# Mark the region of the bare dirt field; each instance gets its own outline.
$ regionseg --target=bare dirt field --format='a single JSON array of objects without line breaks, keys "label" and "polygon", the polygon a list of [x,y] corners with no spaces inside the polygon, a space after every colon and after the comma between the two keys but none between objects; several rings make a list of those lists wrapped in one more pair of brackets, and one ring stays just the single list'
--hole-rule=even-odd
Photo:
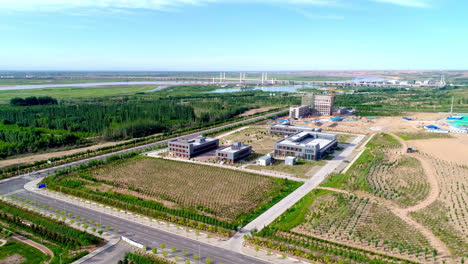
[{"label": "bare dirt field", "polygon": [[269,110],[277,108],[278,107],[272,106],[270,107],[265,107],[254,109],[249,110],[244,113],[239,115],[240,116],[247,116],[262,112],[269,111]]},{"label": "bare dirt field", "polygon": [[451,134],[453,138],[436,139],[424,140],[412,140],[408,141],[408,145],[414,148],[435,158],[448,162],[454,162],[460,165],[468,166],[468,134]]},{"label": "bare dirt field", "polygon": [[230,135],[226,136],[221,139],[221,144],[226,145],[232,144],[232,143],[237,141],[248,145],[252,145],[252,149],[255,153],[264,155],[273,151],[273,147],[275,142],[281,139],[281,136],[270,135],[269,130],[268,132],[268,127],[253,127],[241,130],[237,132]]},{"label": "bare dirt field", "polygon": [[37,161],[47,160],[51,158],[59,157],[87,151],[88,150],[95,150],[104,147],[120,144],[127,141],[120,141],[118,142],[108,142],[95,145],[89,147],[73,149],[69,150],[54,152],[39,154],[30,154],[14,158],[4,160],[0,160],[0,168],[2,168],[19,164],[26,164],[33,163]]}]

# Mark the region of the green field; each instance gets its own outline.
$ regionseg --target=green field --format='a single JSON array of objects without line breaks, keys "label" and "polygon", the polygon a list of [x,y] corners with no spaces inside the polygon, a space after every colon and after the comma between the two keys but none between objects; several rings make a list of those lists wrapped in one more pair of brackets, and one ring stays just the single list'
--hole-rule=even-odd
[{"label": "green field", "polygon": [[[50,257],[37,249],[28,245],[18,241],[12,238],[8,238],[7,242],[4,246],[0,247],[0,263],[11,263],[32,264],[36,264],[45,263]],[[19,260],[21,262],[15,262]]]},{"label": "green field", "polygon": [[139,92],[145,92],[153,89],[157,87],[157,85],[133,85],[131,86],[109,86],[87,87],[76,87],[54,88],[34,89],[16,90],[12,90],[0,91],[0,102],[7,103],[11,98],[18,97],[22,98],[32,96],[49,96],[60,99],[79,98],[98,97],[111,96],[128,95],[132,95]]}]

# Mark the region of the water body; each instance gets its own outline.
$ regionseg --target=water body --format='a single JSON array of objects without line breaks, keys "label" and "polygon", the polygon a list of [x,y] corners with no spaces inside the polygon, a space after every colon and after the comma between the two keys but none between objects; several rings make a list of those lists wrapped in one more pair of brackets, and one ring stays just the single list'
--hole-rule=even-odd
[{"label": "water body", "polygon": [[111,82],[89,83],[63,84],[52,84],[30,85],[22,85],[8,86],[0,87],[0,91],[5,90],[18,90],[33,89],[56,88],[79,87],[85,88],[86,87],[109,86],[115,86],[138,85],[169,85],[192,84],[210,84],[211,82],[187,81],[135,81],[133,82]]},{"label": "water body", "polygon": [[259,90],[265,92],[296,92],[298,89],[303,88],[317,88],[317,86],[313,85],[291,85],[287,86],[254,86],[250,87],[247,89],[236,88],[232,88],[218,89],[212,92],[213,93],[229,93],[250,91],[255,90]]},{"label": "water body", "polygon": [[162,90],[168,87],[169,86],[159,86],[151,90],[146,91],[145,93],[149,93]]},{"label": "water body", "polygon": [[[0,86],[0,91],[13,90],[39,89],[50,88],[58,88],[79,87],[84,88],[88,87],[111,86],[143,85],[157,85],[164,86],[190,84],[212,84],[212,81],[132,81],[128,82],[109,82],[87,83],[63,84],[51,84],[29,85]],[[290,85],[288,86],[253,86],[253,90],[261,90],[267,92],[294,92],[298,89],[303,87],[308,88],[317,88],[313,85]],[[360,77],[354,77],[352,82],[376,82],[385,81],[386,79],[375,77],[369,77],[364,76]],[[218,89],[213,92],[217,93],[223,93],[238,92],[241,90],[238,88],[232,89]],[[346,82],[351,82],[349,81],[333,81],[337,83]],[[230,83],[233,84],[238,82],[232,81],[226,83]]]}]

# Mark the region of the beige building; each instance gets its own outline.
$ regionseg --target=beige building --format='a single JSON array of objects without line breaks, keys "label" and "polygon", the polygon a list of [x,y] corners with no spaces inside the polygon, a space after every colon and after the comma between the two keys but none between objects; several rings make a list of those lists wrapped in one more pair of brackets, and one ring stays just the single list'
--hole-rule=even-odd
[{"label": "beige building", "polygon": [[290,107],[289,116],[292,119],[298,119],[309,116],[310,114],[310,106],[306,105],[301,105],[303,106],[294,106]]},{"label": "beige building", "polygon": [[315,114],[318,114],[327,116],[331,116],[333,111],[334,99],[334,97],[329,95],[316,95],[315,98],[314,102],[314,106]]}]

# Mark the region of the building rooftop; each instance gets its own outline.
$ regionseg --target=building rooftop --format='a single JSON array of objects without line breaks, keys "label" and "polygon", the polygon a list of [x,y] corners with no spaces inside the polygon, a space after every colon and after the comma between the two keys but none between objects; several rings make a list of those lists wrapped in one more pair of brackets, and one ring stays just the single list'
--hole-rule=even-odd
[{"label": "building rooftop", "polygon": [[173,142],[177,142],[189,144],[196,146],[201,145],[205,143],[214,141],[218,140],[217,138],[203,137],[198,137],[200,138],[192,139],[180,139],[170,140]]},{"label": "building rooftop", "polygon": [[[320,148],[322,148],[329,144],[335,139],[332,138],[336,139],[336,135],[332,134],[324,133],[315,133],[307,132],[303,131],[305,132],[300,132],[290,137],[284,139],[278,142],[279,144],[283,144],[301,146],[314,146],[318,144]],[[329,138],[323,138],[323,136],[327,137]]]},{"label": "building rooftop", "polygon": [[270,153],[268,154],[267,154],[257,159],[260,160],[266,160],[274,158],[272,157],[274,156]]},{"label": "building rooftop", "polygon": [[300,126],[292,125],[288,122],[284,122],[280,123],[272,125],[272,127],[278,127],[289,128],[293,128],[305,130],[313,130],[314,128],[315,127]]},{"label": "building rooftop", "polygon": [[230,146],[217,150],[220,152],[230,153],[234,153],[239,151],[250,147],[249,145],[245,145],[239,142],[236,142]]}]

